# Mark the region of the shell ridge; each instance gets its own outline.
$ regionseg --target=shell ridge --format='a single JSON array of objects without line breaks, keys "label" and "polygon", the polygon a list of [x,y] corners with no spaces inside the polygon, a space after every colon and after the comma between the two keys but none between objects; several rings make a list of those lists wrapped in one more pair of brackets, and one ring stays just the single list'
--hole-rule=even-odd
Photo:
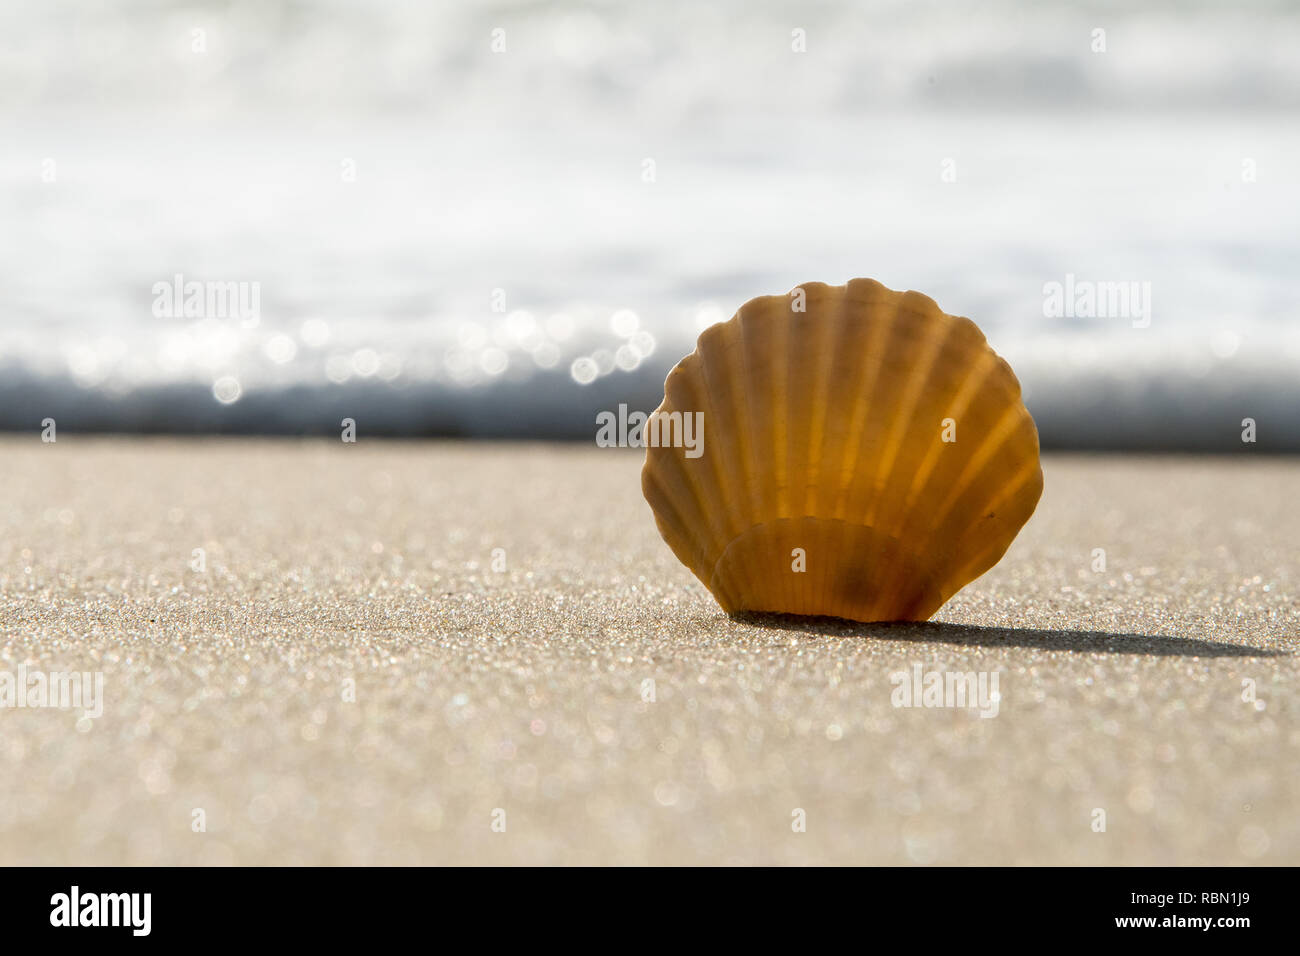
[{"label": "shell ridge", "polygon": [[[711,547],[706,553],[706,560],[711,560],[728,536],[728,511],[708,507],[708,496],[702,489],[703,474],[700,466],[707,455],[707,447],[703,451],[699,464],[686,458],[685,449],[672,448],[669,454],[661,460],[671,464],[688,488],[709,531],[708,541]],[[664,408],[671,412],[679,412],[684,418],[698,409],[690,407],[708,403],[710,398],[707,387],[699,388],[692,384],[690,376],[679,372],[684,366],[688,369],[697,363],[707,382],[706,363],[701,360],[691,366],[679,365],[668,377],[665,385],[666,395],[664,404],[651,415],[652,422]],[[668,395],[669,390],[679,393],[670,402]],[[709,460],[705,466],[712,469],[713,461]]]},{"label": "shell ridge", "polygon": [[893,315],[887,323],[883,317],[868,330],[868,346],[865,350],[866,367],[858,383],[853,412],[848,433],[850,437],[842,458],[834,511],[836,517],[842,517],[847,511],[847,499],[854,475],[860,464],[859,454],[865,429],[865,420],[872,403],[871,399],[884,359],[884,350],[880,347],[887,338],[893,323]]},{"label": "shell ridge", "polygon": [[[776,474],[777,504],[777,514],[782,517],[792,517],[790,463],[788,459],[788,443],[791,424],[789,417],[789,402],[790,390],[788,378],[790,371],[788,364],[779,375],[772,376],[771,383],[779,389],[772,402],[774,434],[770,450]],[[790,324],[775,322],[776,330],[773,334],[777,341],[775,345],[776,354],[788,355]],[[791,308],[791,304],[787,299],[786,308]]]},{"label": "shell ridge", "polygon": [[878,344],[880,359],[868,398],[868,408],[860,439],[861,448],[857,471],[851,475],[846,491],[847,498],[855,503],[855,507],[846,510],[845,517],[870,523],[869,516],[876,502],[886,476],[882,464],[898,411],[898,396],[907,390],[909,373],[912,367],[911,356],[919,341],[916,324],[912,321],[901,295],[892,301],[887,316],[881,316],[880,321],[888,326]]},{"label": "shell ridge", "polygon": [[[822,451],[833,383],[830,376],[823,376],[812,387],[810,397],[813,412],[804,449],[804,475],[802,485],[803,512],[811,514],[819,514],[818,495]],[[830,324],[830,329],[823,328],[827,323],[804,323],[805,327],[811,325],[810,333],[816,336],[812,349],[820,366],[830,368],[846,334],[847,322],[843,320]],[[847,313],[848,296],[841,296],[839,304],[839,313]],[[823,298],[834,291],[824,287],[817,292]]]},{"label": "shell ridge", "polygon": [[[755,431],[755,425],[748,415],[742,414],[738,418],[743,422],[742,429],[746,437],[745,448],[742,454],[742,463],[747,460],[752,467],[747,480],[751,508],[745,515],[745,527],[727,543],[714,566],[715,575],[719,564],[733,543],[752,529],[764,511],[765,501],[761,480],[757,477],[762,474],[761,450]],[[767,297],[746,304],[739,309],[731,321],[735,323],[738,341],[737,351],[742,371],[744,410],[754,409],[755,403],[751,389],[755,381],[754,373],[749,360],[751,345],[746,313],[750,306],[761,308]],[[754,564],[755,556],[747,556],[743,561],[743,572],[747,580],[753,580],[758,571]]]},{"label": "shell ridge", "polygon": [[[876,490],[871,497],[869,508],[863,520],[869,524],[876,524],[878,512],[885,499],[885,490],[891,478],[895,477],[893,473],[902,444],[916,428],[916,418],[920,414],[922,390],[932,373],[936,361],[944,346],[956,333],[959,328],[958,324],[952,323],[938,335],[928,336],[923,355],[917,366],[916,373],[910,377],[907,392],[897,404],[887,441],[880,460],[877,464]],[[934,316],[927,316],[927,321],[935,325]]]},{"label": "shell ridge", "polygon": [[1004,410],[997,423],[968,461],[951,487],[947,496],[932,517],[927,532],[931,534],[939,528],[962,493],[978,478],[997,452],[1015,434],[1015,426],[1020,423],[1020,409],[1013,405]]},{"label": "shell ridge", "polygon": [[[738,420],[742,422],[743,448],[738,456],[744,471],[745,496],[748,500],[748,506],[735,534],[720,553],[714,568],[715,574],[732,543],[747,532],[763,513],[765,505],[761,476],[761,453],[754,423],[747,413],[755,406],[751,392],[754,376],[749,361],[750,344],[744,315],[748,304],[738,311],[731,321],[735,326],[733,362],[738,361],[741,371],[740,380],[742,384],[735,399],[742,405],[737,412]],[[750,556],[742,556],[740,572],[746,581],[754,580],[756,572]]]},{"label": "shell ridge", "polygon": [[[733,319],[736,323],[740,339],[740,356],[742,368],[744,373],[742,377],[746,409],[753,409],[755,404],[751,391],[751,384],[754,380],[754,375],[749,359],[751,349],[750,334],[744,316],[748,303],[738,311]],[[756,476],[762,473],[762,463],[757,441],[753,433],[754,425],[748,416],[743,416],[744,420],[743,427],[748,434],[747,450],[752,468],[751,474]],[[766,501],[760,483],[756,480],[752,486],[754,493],[754,509],[750,514],[751,519],[763,512]]]},{"label": "shell ridge", "polygon": [[[978,564],[979,556],[988,549],[987,541],[997,542],[1005,539],[1003,550],[996,554],[1000,558],[1020,527],[1033,511],[1041,494],[1041,470],[1035,455],[1025,457],[1011,474],[1010,481],[1001,481],[998,488],[982,491],[973,483],[960,497],[965,500],[965,508],[950,513],[946,520],[921,538],[932,548],[939,542],[950,542],[946,550],[948,555],[942,563],[943,578],[947,581],[956,581],[949,588],[949,596],[974,577],[960,577],[966,570]],[[1023,514],[1017,509],[1007,511],[1018,499],[1023,501]],[[995,563],[991,562],[979,570],[980,575]]]},{"label": "shell ridge", "polygon": [[1025,460],[1010,479],[979,509],[982,515],[962,526],[955,536],[955,541],[962,542],[975,530],[988,514],[996,515],[1020,497],[1023,492],[1036,485],[1037,489],[1032,497],[1036,500],[1041,494],[1042,478],[1041,467],[1035,459],[1030,458]]},{"label": "shell ridge", "polygon": [[[984,349],[973,364],[957,377],[955,391],[944,405],[928,407],[937,413],[934,422],[917,421],[923,413],[919,400],[907,430],[917,429],[916,436],[927,436],[925,458],[917,465],[905,459],[895,460],[894,469],[903,471],[908,480],[907,492],[901,503],[896,494],[892,499],[882,492],[877,499],[877,513],[882,531],[901,541],[909,540],[912,527],[918,515],[926,513],[918,502],[924,501],[931,485],[940,456],[946,454],[961,456],[968,446],[944,442],[942,432],[942,423],[946,416],[955,421],[997,364],[983,337],[968,319],[951,324],[926,373],[926,379],[935,379],[935,364],[948,348],[957,344],[973,330],[977,333],[977,340]],[[902,565],[896,564],[887,571],[890,588],[900,585],[899,576],[907,571]]]},{"label": "shell ridge", "polygon": [[[1002,536],[983,543],[983,547],[972,552],[959,564],[955,564],[947,574],[952,580],[963,579],[968,582],[977,579],[993,567],[1009,549],[1015,539]],[[1038,490],[1027,499],[1027,511],[1032,512],[1041,494],[1041,470],[1035,461],[1028,461],[1024,470],[1025,474],[1023,478],[1009,484],[1005,498],[1009,500],[1017,497],[1037,481]],[[977,522],[964,529],[964,538],[977,526]],[[1005,502],[1000,502],[987,507],[1002,507]]]},{"label": "shell ridge", "polygon": [[[659,468],[647,467],[642,470],[642,493],[650,503],[661,533],[679,559],[693,568],[695,563],[686,560],[679,550],[679,546],[689,554],[694,553],[698,560],[709,561],[708,551],[703,549],[691,523],[683,513],[681,504],[671,493],[669,486]],[[665,524],[674,532],[674,538],[663,532]]]},{"label": "shell ridge", "polygon": [[[751,483],[745,468],[743,449],[734,446],[744,444],[739,436],[729,441],[725,437],[726,429],[717,427],[725,421],[735,422],[744,418],[733,409],[728,410],[724,418],[718,411],[720,403],[714,401],[715,394],[725,397],[726,391],[718,380],[719,373],[715,366],[727,363],[729,358],[728,342],[724,340],[717,345],[719,354],[709,354],[714,347],[701,335],[695,354],[699,355],[699,369],[704,382],[701,392],[708,407],[704,411],[704,425],[700,438],[703,445],[703,457],[708,459],[708,468],[718,486],[731,489],[736,488],[732,476],[724,464],[726,459],[740,460],[739,489],[747,497]],[[744,521],[733,507],[726,507],[723,516],[722,533],[718,539],[718,554]],[[720,441],[728,446],[721,450],[717,447]],[[731,376],[732,370],[728,364],[725,375]]]},{"label": "shell ridge", "polygon": [[[991,352],[981,356],[975,369],[966,377],[958,394],[944,412],[944,417],[959,422],[978,390],[987,380],[996,366]],[[908,519],[912,514],[911,509],[929,488],[939,457],[945,450],[945,443],[941,441],[933,444],[925,459],[916,471],[916,480],[902,509],[905,516],[904,522],[899,528],[900,533],[908,530]]]}]

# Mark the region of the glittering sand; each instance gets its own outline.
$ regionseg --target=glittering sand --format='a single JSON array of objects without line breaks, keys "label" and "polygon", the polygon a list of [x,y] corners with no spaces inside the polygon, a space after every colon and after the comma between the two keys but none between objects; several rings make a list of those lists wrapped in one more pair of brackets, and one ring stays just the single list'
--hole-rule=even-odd
[{"label": "glittering sand", "polygon": [[[182,864],[365,863],[1300,863],[1299,573],[1300,460],[1047,458],[1044,500],[1006,558],[923,625],[859,626],[837,621],[729,620],[661,542],[639,490],[639,453],[579,447],[434,443],[94,439],[65,434],[52,446],[26,436],[0,440],[0,601],[5,669],[102,671],[105,713],[91,722],[72,709],[0,709],[0,863]],[[998,673],[997,716],[965,708],[894,707],[891,673],[921,671]]]}]

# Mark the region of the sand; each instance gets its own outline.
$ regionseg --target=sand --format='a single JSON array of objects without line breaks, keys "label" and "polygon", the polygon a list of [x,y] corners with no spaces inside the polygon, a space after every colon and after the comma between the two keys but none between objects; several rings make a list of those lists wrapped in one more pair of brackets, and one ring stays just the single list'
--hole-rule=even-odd
[{"label": "sand", "polygon": [[[73,671],[103,674],[103,716],[50,707],[0,708],[0,864],[756,863],[1300,864],[1299,510],[1300,460],[1277,458],[1046,458],[1046,490],[1038,511],[999,566],[958,594],[929,624],[870,626],[823,620],[730,620],[660,541],[639,490],[639,453],[594,447],[362,441],[90,439],[64,433],[51,445],[32,435],[0,439],[0,671]],[[974,707],[895,707],[916,666],[922,673],[998,675],[996,716]]]}]

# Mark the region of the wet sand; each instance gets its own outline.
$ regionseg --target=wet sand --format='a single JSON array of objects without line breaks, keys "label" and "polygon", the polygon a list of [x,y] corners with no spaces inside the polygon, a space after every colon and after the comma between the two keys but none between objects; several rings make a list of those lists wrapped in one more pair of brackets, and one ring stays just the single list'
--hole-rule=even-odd
[{"label": "wet sand", "polygon": [[[1004,560],[920,626],[727,617],[660,540],[639,490],[640,453],[593,447],[363,441],[88,439],[61,432],[55,445],[29,435],[0,438],[0,671],[102,673],[103,716],[47,707],[0,708],[0,864],[695,863],[1300,864],[1300,546],[1300,459],[1046,457],[1044,500]],[[918,671],[998,680],[985,706],[894,706]]]}]

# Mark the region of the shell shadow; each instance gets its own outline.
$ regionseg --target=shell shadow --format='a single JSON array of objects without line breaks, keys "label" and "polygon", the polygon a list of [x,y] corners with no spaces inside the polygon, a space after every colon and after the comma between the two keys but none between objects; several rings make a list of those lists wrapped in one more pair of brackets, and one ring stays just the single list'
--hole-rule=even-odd
[{"label": "shell shadow", "polygon": [[1290,656],[1285,652],[1228,643],[1170,636],[1078,630],[975,626],[937,622],[898,622],[865,624],[837,618],[747,612],[733,615],[733,619],[752,626],[844,638],[859,638],[986,647],[1019,647],[1065,652],[1194,657],[1267,657]]}]

